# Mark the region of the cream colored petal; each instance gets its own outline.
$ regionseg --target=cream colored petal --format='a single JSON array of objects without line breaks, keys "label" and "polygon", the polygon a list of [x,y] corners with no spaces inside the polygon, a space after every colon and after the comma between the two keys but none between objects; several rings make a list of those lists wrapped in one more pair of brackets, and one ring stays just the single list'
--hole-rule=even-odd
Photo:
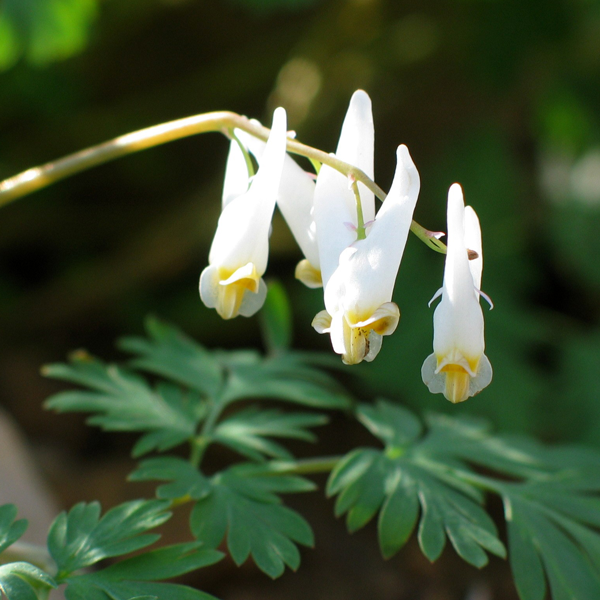
[{"label": "cream colored petal", "polygon": [[213,266],[208,266],[202,271],[199,284],[199,290],[200,296],[204,304],[209,308],[215,308],[217,303],[218,295],[219,276],[217,267]]},{"label": "cream colored petal", "polygon": [[321,288],[323,285],[320,269],[315,268],[306,258],[298,263],[295,270],[295,278],[302,282],[306,286],[313,289]]},{"label": "cream colored petal", "polygon": [[331,315],[325,310],[322,310],[315,316],[311,324],[316,331],[321,334],[330,332],[330,330],[332,319]]},{"label": "cream colored petal", "polygon": [[396,330],[400,317],[400,311],[397,305],[393,302],[388,302],[383,304],[376,310],[372,313],[370,317],[363,321],[351,323],[351,327],[365,328],[371,330],[379,336],[390,335]]}]

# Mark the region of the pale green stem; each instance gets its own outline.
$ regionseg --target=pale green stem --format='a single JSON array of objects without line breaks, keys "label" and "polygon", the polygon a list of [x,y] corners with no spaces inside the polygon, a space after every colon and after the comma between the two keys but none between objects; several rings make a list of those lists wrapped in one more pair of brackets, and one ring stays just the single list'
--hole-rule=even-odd
[{"label": "pale green stem", "polygon": [[321,457],[291,461],[272,461],[266,464],[267,469],[265,474],[281,475],[286,474],[305,475],[323,473],[332,471],[343,456],[331,456],[329,457]]},{"label": "pale green stem", "polygon": [[[267,140],[270,130],[236,113],[225,111],[219,111],[197,115],[165,123],[130,133],[37,167],[31,168],[0,183],[0,207],[30,193],[84,170],[132,153],[196,134],[219,131],[227,135],[229,130],[238,128],[262,140]],[[287,139],[287,148],[289,152],[307,157],[313,162],[325,164],[363,184],[383,201],[387,195],[362,170],[320,150],[305,145],[295,140]],[[413,220],[411,229],[426,245],[439,252],[445,253],[445,245]]]},{"label": "pale green stem", "polygon": [[233,130],[229,130],[228,134],[238,145],[244,157],[247,169],[249,179],[253,177],[255,174],[254,170],[254,166],[252,160],[248,151],[235,134]]},{"label": "pale green stem", "polygon": [[357,215],[357,240],[366,239],[366,234],[362,204],[358,187],[356,180],[352,179],[351,184],[355,196]]},{"label": "pale green stem", "polygon": [[25,542],[17,541],[3,551],[0,555],[0,564],[6,564],[14,562],[27,562],[49,573],[56,571],[56,566],[46,547]]}]

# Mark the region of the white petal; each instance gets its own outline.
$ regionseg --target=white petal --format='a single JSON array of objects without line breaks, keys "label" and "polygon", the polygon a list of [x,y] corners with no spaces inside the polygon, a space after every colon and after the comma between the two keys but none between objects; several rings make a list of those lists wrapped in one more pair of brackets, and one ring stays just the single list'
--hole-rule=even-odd
[{"label": "white petal", "polygon": [[225,208],[229,202],[247,192],[249,187],[249,174],[244,156],[238,144],[235,140],[231,140],[227,159],[222,198],[222,208]]},{"label": "white petal", "polygon": [[395,282],[407,239],[419,190],[419,176],[405,146],[400,146],[397,153],[398,163],[392,187],[365,239],[357,241],[340,255],[338,268],[331,277],[325,291],[325,304],[328,311],[334,312],[341,307],[352,322],[367,320],[381,305],[391,301]]},{"label": "white petal", "polygon": [[262,277],[259,282],[258,291],[254,293],[247,291],[244,295],[242,302],[239,309],[239,314],[245,317],[253,316],[263,305],[265,301],[267,293],[267,287]]},{"label": "white petal", "polygon": [[200,296],[204,304],[209,308],[215,308],[217,303],[218,295],[218,289],[219,281],[218,268],[214,266],[208,266],[202,271],[199,284],[199,290]]},{"label": "white petal", "polygon": [[422,380],[428,388],[431,393],[435,394],[440,393],[444,393],[445,387],[445,373],[436,373],[437,365],[437,358],[434,352],[425,359],[421,371]]},{"label": "white petal", "polygon": [[285,151],[285,137],[286,127],[285,110],[277,109],[274,114],[273,125],[264,153],[262,164],[254,178],[248,192],[228,202],[221,214],[209,256],[209,264],[225,268],[233,272],[247,263],[253,263],[260,277],[265,272],[268,258],[268,239],[270,224],[277,195]]},{"label": "white petal", "polygon": [[[356,200],[353,192],[349,187],[347,178],[327,165],[323,165],[319,173],[315,190],[315,219],[317,226],[317,236],[322,277],[325,286],[336,269],[341,252],[356,240],[356,231],[346,227],[344,223],[349,223],[356,228],[357,224]],[[364,91],[358,90],[352,97],[343,125],[336,153],[336,157],[361,169],[371,178],[373,178],[374,131],[370,98]],[[364,222],[374,220],[374,195],[360,182],[359,186]]]}]

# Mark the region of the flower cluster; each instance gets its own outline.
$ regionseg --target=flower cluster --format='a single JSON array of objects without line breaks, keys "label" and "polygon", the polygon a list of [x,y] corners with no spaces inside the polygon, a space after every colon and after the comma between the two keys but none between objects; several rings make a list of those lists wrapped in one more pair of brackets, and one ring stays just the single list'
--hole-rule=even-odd
[{"label": "flower cluster", "polygon": [[[269,230],[276,202],[305,256],[296,269],[296,277],[310,288],[324,287],[324,308],[311,322],[317,333],[329,333],[334,351],[348,364],[372,361],[381,349],[383,336],[392,334],[398,325],[400,312],[392,296],[420,188],[419,174],[405,145],[398,146],[396,171],[389,193],[376,214],[374,194],[363,184],[323,163],[316,179],[304,171],[286,152],[286,113],[279,107],[274,113],[272,129],[266,143],[242,131],[235,130],[230,146],[223,195],[223,207],[209,255],[209,264],[200,277],[200,294],[203,301],[225,319],[254,315],[264,303],[267,289],[262,278],[267,266]],[[423,380],[432,393],[442,393],[453,403],[460,402],[480,391],[491,382],[492,370],[484,351],[483,317],[479,301],[482,264],[481,237],[478,219],[471,207],[465,208],[460,187],[456,184],[450,188],[448,207],[448,243],[443,286],[434,297],[443,297],[434,314],[434,353],[426,359],[422,371]],[[363,171],[370,179],[374,178],[374,132],[371,102],[367,94],[360,89],[352,97],[334,157]],[[254,175],[250,153],[259,166]]]}]

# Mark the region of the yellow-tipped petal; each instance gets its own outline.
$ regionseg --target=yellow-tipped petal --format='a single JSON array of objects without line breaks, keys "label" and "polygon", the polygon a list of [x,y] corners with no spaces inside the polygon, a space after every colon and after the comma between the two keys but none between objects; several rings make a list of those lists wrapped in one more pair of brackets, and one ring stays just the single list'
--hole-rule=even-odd
[{"label": "yellow-tipped petal", "polygon": [[454,404],[465,401],[469,396],[470,376],[465,369],[457,365],[448,365],[441,370],[445,373],[445,389],[444,394],[445,398]]},{"label": "yellow-tipped petal", "polygon": [[315,316],[311,324],[314,329],[319,333],[328,333],[331,327],[332,319],[331,315],[325,310],[322,310]]},{"label": "yellow-tipped petal", "polygon": [[310,288],[314,289],[323,287],[323,283],[320,269],[315,268],[307,259],[303,259],[297,264],[295,271],[295,278],[302,282],[305,285]]}]

